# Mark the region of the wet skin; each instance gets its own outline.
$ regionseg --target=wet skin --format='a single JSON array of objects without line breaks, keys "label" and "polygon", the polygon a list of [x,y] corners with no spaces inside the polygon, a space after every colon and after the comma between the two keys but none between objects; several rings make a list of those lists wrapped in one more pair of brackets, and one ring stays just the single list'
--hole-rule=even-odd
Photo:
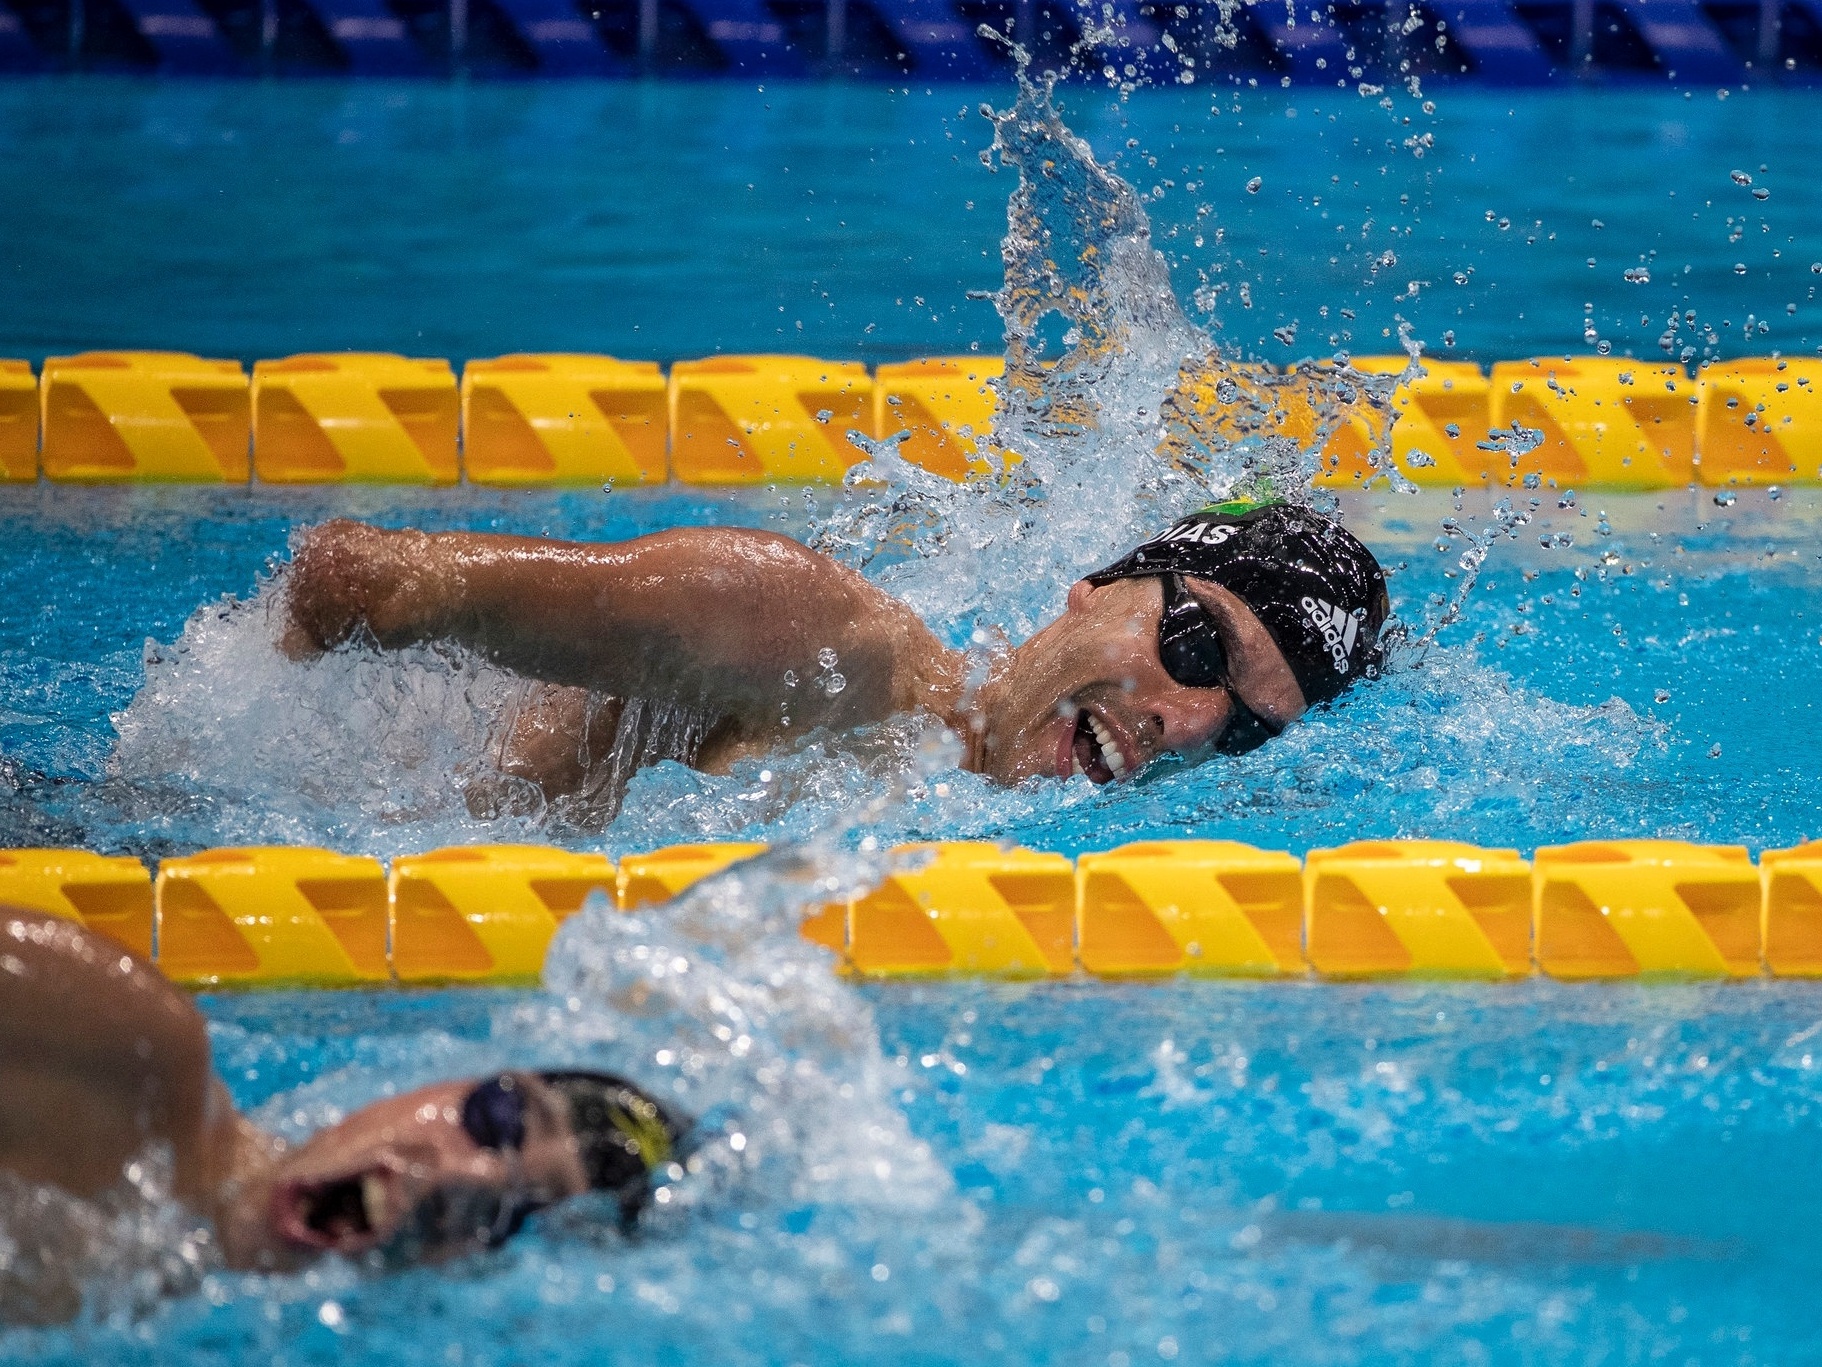
[{"label": "wet skin", "polygon": [[[1131,776],[1160,753],[1201,751],[1216,740],[1234,712],[1227,691],[1177,685],[1158,660],[1161,584],[1154,578],[1072,586],[1063,613],[1020,646],[996,658],[978,691],[966,688],[968,661],[942,644],[912,610],[844,567],[783,536],[732,528],[681,528],[621,543],[593,544],[470,533],[391,532],[339,520],[304,532],[284,584],[287,618],[280,648],[299,659],[353,640],[394,647],[429,641],[454,642],[549,688],[500,746],[502,769],[539,781],[552,797],[579,781],[578,737],[594,734],[602,698],[643,697],[699,708],[711,718],[696,767],[719,773],[738,759],[767,752],[818,726],[843,730],[918,709],[936,715],[964,740],[966,766],[1003,782],[1080,773],[1100,784]],[[1222,635],[1235,687],[1252,711],[1281,723],[1301,715],[1305,702],[1287,662],[1255,615],[1225,588],[1187,578]],[[847,686],[834,696],[810,686],[822,649],[835,649]]]},{"label": "wet skin", "polygon": [[124,1166],[155,1144],[168,1145],[174,1162],[172,1195],[213,1224],[226,1261],[235,1268],[296,1268],[329,1251],[355,1257],[378,1249],[419,1260],[450,1256],[476,1248],[502,1205],[547,1206],[588,1188],[564,1097],[531,1074],[512,1074],[526,1096],[524,1146],[511,1152],[481,1147],[463,1129],[460,1108],[476,1080],[444,1082],[364,1107],[293,1148],[238,1114],[211,1068],[205,1023],[191,1002],[149,964],[74,922],[0,906],[0,1140],[0,1167],[28,1181],[92,1198],[121,1183]]}]

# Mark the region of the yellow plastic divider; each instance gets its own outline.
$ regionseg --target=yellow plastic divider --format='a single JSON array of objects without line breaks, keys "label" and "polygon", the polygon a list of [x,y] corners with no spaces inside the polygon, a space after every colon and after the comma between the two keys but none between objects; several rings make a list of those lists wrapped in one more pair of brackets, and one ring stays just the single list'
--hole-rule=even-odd
[{"label": "yellow plastic divider", "polygon": [[685,484],[752,484],[779,481],[837,482],[863,455],[845,437],[850,429],[872,432],[874,382],[862,364],[791,355],[720,356],[674,363],[670,375],[671,470]]},{"label": "yellow plastic divider", "polygon": [[1760,858],[1760,872],[1764,888],[1762,931],[1763,955],[1767,971],[1779,977],[1822,977],[1822,842],[1813,842],[1789,849],[1764,851]]},{"label": "yellow plastic divider", "polygon": [[619,866],[619,905],[624,910],[632,910],[670,900],[704,878],[720,872],[734,864],[764,852],[768,848],[764,843],[727,842],[671,846],[647,853],[623,856]]},{"label": "yellow plastic divider", "polygon": [[1183,973],[1205,976],[1270,976],[1304,972],[1302,866],[1294,856],[1232,841],[1138,841],[1105,853],[1083,854],[1076,862],[1078,884],[1077,957],[1084,971],[1103,976],[1132,976]]},{"label": "yellow plastic divider", "polygon": [[[246,480],[286,483],[359,482],[455,483],[459,444],[472,482],[503,485],[679,482],[702,485],[839,480],[860,457],[845,433],[910,431],[901,454],[928,469],[958,480],[988,469],[978,449],[996,411],[991,381],[1005,373],[999,356],[936,356],[877,367],[791,355],[721,356],[675,363],[667,377],[655,363],[575,354],[525,354],[470,360],[459,382],[447,362],[376,353],[311,354],[256,362],[251,385],[239,364],[172,352],[111,351],[48,359],[35,388],[28,362],[0,360],[0,480],[70,480]],[[1529,474],[1584,488],[1643,489],[1702,483],[1822,483],[1822,360],[1772,357],[1708,364],[1691,379],[1679,365],[1604,357],[1539,358],[1495,364],[1490,378],[1469,362],[1424,359],[1425,375],[1394,390],[1391,414],[1354,412],[1326,439],[1317,484],[1350,487],[1368,475],[1367,449],[1389,443],[1394,466],[1417,485],[1510,484]],[[1281,373],[1262,363],[1222,360],[1185,377],[1166,405],[1166,455],[1176,441],[1273,435],[1314,442],[1329,361]],[[1478,444],[1514,423],[1543,432],[1543,444],[1517,462]],[[1401,375],[1404,356],[1360,356],[1350,364],[1364,374]]]},{"label": "yellow plastic divider", "polygon": [[990,382],[1004,375],[1004,358],[969,356],[927,358],[877,366],[873,397],[873,433],[882,438],[905,429],[909,434],[898,450],[906,461],[957,481],[989,471],[978,449],[990,432],[998,401]]},{"label": "yellow plastic divider", "polygon": [[590,894],[599,892],[610,906],[617,903],[616,865],[606,855],[569,852],[546,846],[498,845],[445,848],[392,860],[390,878],[393,918],[392,965],[399,982],[491,982],[536,980],[551,938],[562,921],[582,908]]},{"label": "yellow plastic divider", "polygon": [[1743,846],[1696,846],[1673,841],[1640,840],[1584,843],[1539,849],[1535,861],[1536,919],[1534,938],[1536,961],[1543,972],[1561,979],[1654,975],[1736,977],[1758,974],[1761,964],[1762,889],[1760,875]]},{"label": "yellow plastic divider", "polygon": [[1017,977],[1069,974],[1074,967],[1075,871],[1065,856],[1020,849],[1005,850],[984,841],[902,846],[903,852],[930,852],[928,866],[890,874],[880,887],[854,901],[848,909],[848,963],[860,974],[883,976],[965,973]]},{"label": "yellow plastic divider", "polygon": [[[631,911],[672,899],[705,878],[722,871],[734,864],[762,853],[769,847],[762,843],[725,842],[721,843],[681,845],[624,857],[620,865],[620,904],[623,910]],[[845,951],[847,938],[847,908],[841,905],[833,905],[807,915],[802,925],[803,937],[839,952]]]},{"label": "yellow plastic divider", "polygon": [[388,960],[389,902],[386,873],[377,860],[307,847],[218,848],[161,862],[156,880],[158,965],[174,981],[200,986],[306,985],[341,986],[386,982],[392,977]]},{"label": "yellow plastic divider", "polygon": [[145,958],[152,958],[154,917],[151,875],[137,858],[109,856],[78,850],[43,848],[0,849],[0,904],[52,914],[82,923]]},{"label": "yellow plastic divider", "polygon": [[[1599,841],[1541,849],[1531,865],[1514,853],[1442,841],[1366,841],[1296,857],[1226,841],[1140,841],[1072,861],[1061,855],[971,841],[902,847],[929,862],[890,876],[878,890],[810,917],[805,936],[846,955],[846,968],[876,977],[945,974],[1151,976],[1514,976],[1535,970],[1560,978],[1822,976],[1822,843],[1766,852],[1756,867],[1743,847],[1660,841]],[[133,859],[54,849],[0,850],[0,902],[78,919],[155,961],[175,980],[200,986],[357,985],[390,981],[522,982],[535,978],[554,929],[597,891],[629,910],[662,902],[765,846],[730,843],[675,846],[619,861],[540,846],[458,847],[394,859],[390,879],[377,861],[310,848],[221,849],[164,861],[149,892],[147,870]]]},{"label": "yellow plastic divider", "polygon": [[1532,868],[1514,851],[1436,840],[1359,841],[1333,849],[1311,851],[1307,858],[1307,960],[1320,975],[1347,977],[1391,974],[1448,977],[1507,977],[1528,974],[1531,968]]},{"label": "yellow plastic divider", "polygon": [[655,362],[623,361],[604,355],[520,354],[467,362],[461,380],[464,467],[470,482],[498,485],[640,484],[664,481],[667,477],[668,385]]},{"label": "yellow plastic divider", "polygon": [[1822,480],[1822,360],[1753,358],[1705,367],[1698,375],[1696,422],[1697,473],[1704,485],[1769,484]]},{"label": "yellow plastic divider", "polygon": [[1606,357],[1541,358],[1495,364],[1490,377],[1489,416],[1494,431],[1509,429],[1513,423],[1543,433],[1542,444],[1512,465],[1510,459],[1489,452],[1489,478],[1502,479],[1536,473],[1561,485],[1595,485],[1615,489],[1651,489],[1687,484],[1694,478],[1695,388],[1681,366]]},{"label": "yellow plastic divider", "polygon": [[1311,400],[1309,376],[1301,372],[1285,375],[1265,363],[1214,357],[1181,374],[1163,406],[1169,432],[1161,449],[1168,454],[1196,458],[1192,451],[1175,452],[1174,447],[1189,432],[1197,443],[1213,437],[1232,442],[1263,436],[1287,438],[1307,447],[1314,439],[1320,419]]},{"label": "yellow plastic divider", "polygon": [[245,482],[248,477],[248,379],[238,361],[205,359],[187,353],[122,351],[47,358],[40,381],[43,474],[59,481]]},{"label": "yellow plastic divider", "polygon": [[460,405],[455,375],[447,360],[410,358],[388,353],[321,353],[255,362],[252,381],[255,472],[260,480],[275,483],[360,482],[438,484],[455,482],[459,476],[457,457]]},{"label": "yellow plastic divider", "polygon": [[[1509,472],[1491,468],[1496,455],[1476,448],[1488,436],[1489,424],[1489,381],[1475,363],[1425,359],[1421,362],[1425,373],[1413,381],[1399,384],[1393,392],[1389,452],[1394,468],[1411,482],[1423,487],[1449,487],[1486,481],[1505,482]],[[1389,440],[1376,421],[1357,415],[1339,425],[1326,442],[1318,483],[1330,487],[1354,487],[1374,474],[1367,452]],[[1354,356],[1349,362],[1356,371],[1375,376],[1402,375],[1408,366],[1407,356]]]},{"label": "yellow plastic divider", "polygon": [[0,358],[0,481],[33,481],[38,475],[40,408],[37,380],[28,361]]}]

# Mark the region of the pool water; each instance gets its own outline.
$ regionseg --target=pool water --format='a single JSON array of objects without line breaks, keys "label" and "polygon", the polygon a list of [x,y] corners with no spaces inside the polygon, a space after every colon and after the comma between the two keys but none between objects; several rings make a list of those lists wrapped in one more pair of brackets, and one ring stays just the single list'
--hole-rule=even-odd
[{"label": "pool water", "polygon": [[[687,1210],[663,1213],[634,1242],[601,1232],[591,1211],[546,1214],[509,1250],[445,1267],[381,1276],[337,1264],[287,1279],[198,1270],[177,1297],[116,1306],[113,1319],[0,1337],[9,1362],[493,1364],[621,1361],[1034,1363],[1799,1362],[1821,1351],[1809,1292],[1822,1265],[1814,1142],[1822,1003],[1810,987],[1762,983],[1706,988],[1528,984],[1497,987],[1157,984],[841,988],[878,1022],[872,1062],[823,1060],[837,1083],[878,1073],[867,1101],[817,1111],[831,1148],[859,1148],[868,1165],[821,1161],[723,1186]],[[625,1048],[578,1048],[561,1006],[531,994],[463,993],[206,998],[218,1061],[237,1097],[270,1123],[300,1131],[387,1087],[539,1056],[625,1063]]]},{"label": "pool water", "polygon": [[[549,840],[618,854],[693,839],[760,838],[779,848],[674,903],[638,916],[572,917],[535,993],[410,992],[205,997],[218,1067],[255,1119],[291,1138],[374,1096],[510,1063],[609,1067],[626,1072],[698,1119],[689,1171],[668,1178],[642,1234],[625,1240],[583,1203],[536,1220],[528,1237],[487,1256],[397,1274],[337,1263],[283,1279],[230,1274],[162,1199],[154,1160],[89,1251],[87,1317],[73,1327],[0,1333],[8,1361],[1801,1362],[1817,1354],[1818,1182],[1810,1162],[1822,996],[1804,983],[1571,987],[1165,983],[855,985],[795,933],[802,910],[881,871],[880,849],[924,837],[995,838],[1074,853],[1142,836],[1223,836],[1298,851],[1362,836],[1441,836],[1528,848],[1587,835],[1791,844],[1812,832],[1821,501],[1812,489],[1605,495],[1548,486],[1419,496],[1378,487],[1340,511],[1391,569],[1404,635],[1384,678],[1252,755],[1195,767],[1162,763],[1133,785],[1007,788],[955,770],[936,728],[916,721],[808,738],[724,777],[661,764],[640,773],[606,825],[531,809],[482,821],[462,794],[514,684],[446,649],[345,650],[306,665],[272,648],[289,537],[327,516],[604,539],[686,523],[731,522],[807,536],[906,598],[955,646],[1022,638],[1060,605],[1070,579],[1184,507],[1261,481],[1309,495],[1308,455],[1272,441],[1219,442],[1162,400],[1222,373],[1201,329],[1248,347],[1300,318],[1296,351],[1386,343],[1401,316],[1434,352],[1578,347],[1585,323],[1623,351],[1698,296],[1697,349],[1736,354],[1802,340],[1814,186],[1773,178],[1770,201],[1725,199],[1745,146],[1781,172],[1808,107],[1798,95],[1530,100],[1512,114],[1448,91],[1427,147],[1422,99],[1249,92],[1084,102],[1082,144],[1033,93],[996,117],[997,181],[935,94],[66,84],[1,89],[17,136],[70,192],[25,198],[2,214],[21,267],[0,283],[19,347],[106,340],[268,354],[294,345],[390,345],[458,354],[599,345],[634,355],[777,345],[773,311],[806,348],[870,358],[998,340],[962,287],[998,285],[1030,391],[1007,398],[997,435],[1023,460],[1002,481],[953,487],[871,454],[878,482],[841,490],[0,489],[0,844],[73,844],[146,856],[215,844],[307,841],[382,856],[458,841]],[[609,176],[601,129],[674,132],[743,209],[664,271],[616,235],[711,201],[646,137],[659,172]],[[144,195],[132,242],[15,232]],[[1238,157],[1236,181],[1149,186],[1148,138],[1187,167]],[[1383,386],[1326,376],[1327,408],[1384,402]],[[1688,274],[1625,285],[1618,269],[1654,249]],[[1032,302],[1055,269],[1071,285],[1066,328]],[[1654,205],[1668,188],[1703,196],[1689,222]],[[801,201],[779,190],[785,167],[822,168]],[[421,212],[374,214],[376,176]],[[1507,207],[1559,197],[1541,233]],[[1572,181],[1554,158],[1566,135],[1587,148]],[[1734,351],[1748,309],[1776,323]],[[584,221],[599,203],[627,206],[615,226]]]},{"label": "pool water", "polygon": [[[294,528],[339,512],[399,525],[617,538],[665,526],[713,521],[803,531],[802,498],[645,492],[540,494],[39,489],[8,492],[0,503],[0,596],[34,608],[0,617],[1,844],[57,843],[157,855],[224,843],[308,842],[384,856],[463,841],[547,839],[623,854],[696,839],[797,838],[822,827],[889,775],[915,774],[914,737],[892,731],[846,751],[814,738],[797,751],[717,778],[665,764],[636,778],[619,819],[602,829],[570,829],[532,815],[479,822],[465,808],[459,782],[487,736],[486,672],[433,659],[336,658],[309,668],[276,657],[256,586]],[[946,798],[927,784],[887,818],[887,836],[1007,839],[1071,853],[1153,835],[1231,838],[1297,851],[1354,838],[1432,835],[1526,848],[1578,838],[1652,836],[1780,847],[1820,833],[1807,785],[1822,761],[1813,682],[1822,668],[1822,588],[1816,550],[1822,502],[1795,488],[1775,500],[1749,489],[1720,509],[1707,491],[1547,501],[1537,520],[1497,544],[1462,616],[1417,663],[1250,755],[1108,788],[1040,782],[1005,791],[963,773],[945,773]],[[1347,519],[1390,566],[1395,609],[1416,624],[1436,614],[1431,600],[1458,588],[1460,545],[1437,531],[1443,518],[1468,519],[1487,496],[1476,491],[1459,514],[1448,494],[1354,496]],[[1008,586],[1008,600],[1055,598],[1047,585]],[[255,609],[215,607],[229,594],[253,599]]]},{"label": "pool water", "polygon": [[[700,83],[175,82],[95,77],[0,83],[0,354],[33,357],[98,347],[174,348],[249,359],[317,349],[384,349],[460,360],[515,351],[594,351],[664,360],[728,351],[793,351],[870,361],[1001,346],[994,310],[966,293],[996,287],[1008,181],[979,164],[991,130],[975,109],[1006,94],[983,87]],[[1508,92],[1438,85],[1418,94],[1196,87],[1114,96],[1072,86],[1059,96],[1072,125],[1143,192],[1184,301],[1206,284],[1221,291],[1191,311],[1229,343],[1272,360],[1391,350],[1401,317],[1432,350],[1486,360],[1587,349],[1588,326],[1617,351],[1655,357],[1668,313],[1694,310],[1697,354],[1807,353],[1822,342],[1812,263],[1822,262],[1822,188],[1809,172],[1821,91],[1646,88]],[[1628,284],[1624,272],[1643,264],[1651,283]]]}]

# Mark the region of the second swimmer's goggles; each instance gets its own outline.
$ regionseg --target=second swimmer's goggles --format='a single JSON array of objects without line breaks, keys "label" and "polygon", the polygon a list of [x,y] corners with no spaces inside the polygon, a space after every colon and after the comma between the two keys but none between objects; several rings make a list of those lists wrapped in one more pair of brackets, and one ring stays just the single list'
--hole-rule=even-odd
[{"label": "second swimmer's goggles", "polygon": [[1237,755],[1250,752],[1280,733],[1284,727],[1253,712],[1240,696],[1231,679],[1225,648],[1214,620],[1176,572],[1158,575],[1163,589],[1163,608],[1159,631],[1159,657],[1168,676],[1185,687],[1220,688],[1227,693],[1232,709],[1230,720],[1213,746],[1218,753]]},{"label": "second swimmer's goggles", "polygon": [[[618,1198],[623,1225],[630,1225],[649,1196],[652,1173],[675,1156],[686,1125],[634,1085],[612,1074],[576,1071],[548,1071],[536,1076],[565,1099],[579,1157],[592,1190],[607,1192]],[[525,1144],[527,1091],[519,1077],[507,1072],[477,1083],[462,1101],[461,1128],[477,1146],[505,1154],[519,1152]],[[465,1210],[456,1234],[494,1247],[511,1237],[530,1215],[550,1203],[525,1190],[495,1193],[491,1210]]]}]

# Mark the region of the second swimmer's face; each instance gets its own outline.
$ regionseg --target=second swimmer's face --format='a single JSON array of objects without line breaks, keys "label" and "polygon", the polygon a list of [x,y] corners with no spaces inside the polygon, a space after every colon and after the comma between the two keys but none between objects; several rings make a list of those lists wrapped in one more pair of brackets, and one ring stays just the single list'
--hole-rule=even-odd
[{"label": "second swimmer's face", "polygon": [[270,1246],[281,1259],[328,1251],[354,1256],[377,1250],[403,1257],[436,1259],[495,1243],[512,1232],[527,1213],[588,1189],[564,1098],[533,1073],[509,1073],[487,1083],[520,1090],[523,1133],[511,1144],[481,1144],[463,1123],[464,1103],[481,1083],[471,1080],[442,1083],[373,1104],[317,1134],[280,1162],[263,1211]]},{"label": "second swimmer's face", "polygon": [[[979,766],[990,776],[1009,783],[1039,775],[1067,778],[1080,773],[1099,785],[1130,777],[1159,753],[1199,751],[1217,741],[1235,712],[1226,689],[1186,687],[1169,676],[1159,657],[1158,633],[1164,600],[1160,580],[1149,576],[1094,586],[1082,580],[1071,588],[1064,613],[1025,642],[983,691]],[[1303,713],[1305,700],[1287,661],[1256,616],[1235,595],[1210,582],[1186,577],[1185,584],[1206,609],[1220,635],[1236,690],[1250,709],[1270,721],[1286,723]]]}]

